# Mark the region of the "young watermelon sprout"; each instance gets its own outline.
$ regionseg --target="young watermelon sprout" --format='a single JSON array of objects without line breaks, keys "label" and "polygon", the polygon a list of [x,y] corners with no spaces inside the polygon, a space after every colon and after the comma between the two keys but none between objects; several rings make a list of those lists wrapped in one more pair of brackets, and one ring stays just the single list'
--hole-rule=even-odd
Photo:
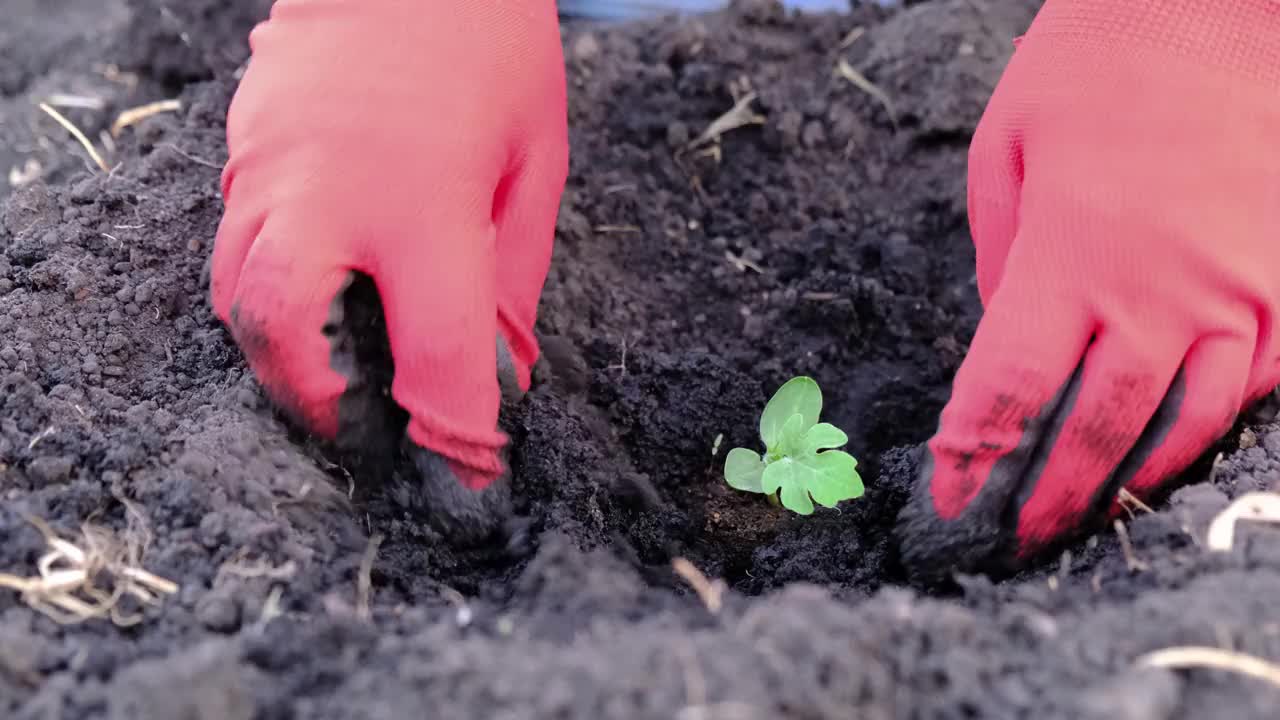
[{"label": "young watermelon sprout", "polygon": [[725,478],[728,485],[741,491],[766,494],[771,500],[776,497],[784,507],[802,515],[812,515],[815,503],[833,509],[839,502],[860,497],[864,492],[864,484],[856,470],[857,462],[852,455],[837,449],[849,442],[846,433],[829,423],[818,423],[823,403],[821,389],[811,377],[799,376],[784,383],[769,401],[761,415],[759,431],[766,450],[764,456],[745,448],[734,448],[726,455]]}]

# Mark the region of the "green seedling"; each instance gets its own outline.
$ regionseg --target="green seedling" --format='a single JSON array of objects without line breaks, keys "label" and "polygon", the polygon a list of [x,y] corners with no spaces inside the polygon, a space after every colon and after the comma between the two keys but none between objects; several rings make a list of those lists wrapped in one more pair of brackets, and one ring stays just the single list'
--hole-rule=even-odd
[{"label": "green seedling", "polygon": [[779,500],[784,507],[803,516],[814,512],[814,502],[832,509],[841,501],[859,498],[864,492],[864,484],[856,470],[857,462],[852,455],[837,449],[849,442],[846,433],[829,423],[818,423],[823,403],[821,389],[811,377],[799,376],[783,384],[766,405],[760,419],[760,434],[766,449],[764,456],[745,448],[733,448],[725,460],[725,480],[732,487],[746,492],[761,493]]}]

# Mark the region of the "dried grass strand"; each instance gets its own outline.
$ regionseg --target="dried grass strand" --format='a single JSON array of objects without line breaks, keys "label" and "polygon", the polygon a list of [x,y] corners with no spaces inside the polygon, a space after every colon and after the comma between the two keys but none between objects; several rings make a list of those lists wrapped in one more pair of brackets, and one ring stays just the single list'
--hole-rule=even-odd
[{"label": "dried grass strand", "polygon": [[38,107],[55,120],[75,138],[87,152],[103,173],[110,173],[109,168],[90,140],[86,137],[82,131],[63,115],[47,103],[41,102]]}]

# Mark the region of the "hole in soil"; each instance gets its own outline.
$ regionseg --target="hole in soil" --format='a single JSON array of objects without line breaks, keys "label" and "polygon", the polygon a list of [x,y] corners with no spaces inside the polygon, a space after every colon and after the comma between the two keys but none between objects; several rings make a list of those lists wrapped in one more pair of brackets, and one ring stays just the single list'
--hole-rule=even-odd
[{"label": "hole in soil", "polygon": [[[792,582],[806,581],[863,591],[903,580],[891,534],[914,470],[913,452],[892,446],[904,434],[897,424],[936,412],[939,398],[908,392],[902,376],[921,379],[908,365],[895,365],[891,379],[883,362],[862,363],[827,387],[824,417],[849,430],[868,489],[863,498],[805,518],[728,488],[722,477],[723,456],[735,445],[756,446],[755,429],[759,411],[773,388],[746,375],[712,352],[633,353],[621,364],[612,345],[598,341],[579,351],[554,338],[543,343],[561,349],[538,371],[538,381],[521,406],[504,410],[503,426],[513,439],[511,461],[518,514],[528,517],[533,535],[548,531],[565,535],[582,549],[605,547],[642,568],[642,575],[659,584],[676,583],[668,568],[673,557],[683,557],[742,593],[754,594]],[[394,368],[376,286],[367,276],[358,276],[344,295],[338,321],[326,329],[333,342],[333,366],[352,380],[341,404],[340,473],[351,473],[359,489],[356,500],[371,529],[385,534],[375,581],[412,599],[443,586],[504,601],[529,555],[510,555],[500,547],[456,547],[422,518],[392,499],[387,489],[407,416],[389,397]]]}]

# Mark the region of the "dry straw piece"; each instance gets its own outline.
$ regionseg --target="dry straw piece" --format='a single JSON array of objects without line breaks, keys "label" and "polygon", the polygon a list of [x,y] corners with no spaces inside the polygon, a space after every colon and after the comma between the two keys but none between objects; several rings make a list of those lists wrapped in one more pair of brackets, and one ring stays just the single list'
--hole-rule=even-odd
[{"label": "dry straw piece", "polygon": [[102,172],[109,173],[110,171],[105,161],[81,130],[59,112],[47,103],[41,102],[38,107],[55,120],[75,138],[88,153],[92,159]]},{"label": "dry straw piece", "polygon": [[710,123],[704,131],[686,145],[686,151],[707,144],[717,142],[722,135],[733,130],[753,125],[759,125],[765,123],[765,118],[751,109],[751,105],[758,97],[755,92],[747,92],[735,102],[734,106]]},{"label": "dry straw piece", "polygon": [[866,78],[864,74],[857,70],[845,58],[840,58],[835,66],[834,73],[848,81],[856,87],[882,104],[886,111],[895,130],[897,129],[897,117],[892,100],[883,90]]},{"label": "dry straw piece", "polygon": [[108,618],[118,626],[127,627],[141,622],[141,614],[126,614],[120,605],[122,598],[131,597],[146,606],[158,606],[162,595],[172,595],[180,589],[177,584],[142,569],[140,562],[145,543],[145,534],[132,523],[123,541],[106,529],[87,524],[82,525],[80,543],[76,544],[57,535],[43,520],[28,516],[28,521],[41,532],[49,549],[37,562],[37,576],[29,577],[0,573],[0,586],[20,592],[22,601],[35,610],[62,624],[72,624],[94,619]]},{"label": "dry straw piece", "polygon": [[1137,663],[1142,666],[1178,669],[1208,668],[1232,672],[1262,680],[1280,688],[1280,666],[1263,659],[1242,653],[1211,647],[1186,646],[1169,648],[1149,653],[1139,658]]},{"label": "dry straw piece", "polygon": [[723,597],[726,587],[722,580],[709,580],[693,563],[682,557],[677,557],[672,560],[672,568],[674,572],[690,585],[709,612],[716,614],[720,611],[723,605]]},{"label": "dry straw piece", "polygon": [[1215,517],[1209,527],[1206,538],[1208,547],[1211,551],[1220,552],[1230,551],[1234,544],[1235,529],[1238,521],[1243,520],[1247,521],[1280,524],[1280,494],[1268,492],[1252,492],[1239,497]]},{"label": "dry straw piece", "polygon": [[154,115],[166,112],[175,112],[181,110],[182,104],[178,98],[154,102],[126,110],[120,113],[112,125],[110,130],[112,137],[118,137],[124,129]]}]

